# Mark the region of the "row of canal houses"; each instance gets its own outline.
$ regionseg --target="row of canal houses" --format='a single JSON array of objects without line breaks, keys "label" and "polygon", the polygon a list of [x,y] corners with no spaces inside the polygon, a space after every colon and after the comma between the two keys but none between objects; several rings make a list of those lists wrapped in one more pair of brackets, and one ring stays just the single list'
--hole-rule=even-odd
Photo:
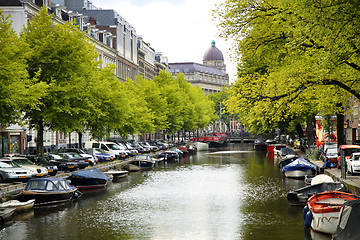
[{"label": "row of canal houses", "polygon": [[[152,79],[155,76],[162,70],[170,72],[167,57],[163,56],[161,52],[156,52],[141,36],[137,35],[135,28],[114,10],[103,10],[94,6],[90,0],[0,0],[0,8],[5,16],[10,15],[13,29],[18,33],[20,33],[29,20],[33,18],[44,4],[46,6],[50,14],[54,14],[56,23],[62,24],[67,21],[76,21],[80,29],[85,32],[88,37],[95,45],[99,57],[102,61],[102,65],[112,64],[116,64],[115,74],[121,82],[129,78],[134,80],[136,75],[141,75],[148,79]],[[37,135],[36,131],[16,125],[1,128],[0,155],[8,153],[19,153],[23,154],[30,153],[36,149],[35,139]],[[56,132],[47,131],[44,136],[44,141],[45,151],[50,151],[51,149],[65,147],[72,143],[77,148],[77,133],[67,134]],[[90,135],[85,133],[83,136],[83,142],[90,141]],[[147,139],[153,137],[150,134],[145,136],[139,136]]]}]

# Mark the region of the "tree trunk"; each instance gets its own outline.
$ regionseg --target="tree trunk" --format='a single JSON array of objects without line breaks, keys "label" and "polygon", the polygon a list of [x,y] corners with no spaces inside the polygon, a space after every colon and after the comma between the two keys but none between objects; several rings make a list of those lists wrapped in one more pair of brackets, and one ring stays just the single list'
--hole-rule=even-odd
[{"label": "tree trunk", "polygon": [[296,131],[299,137],[299,139],[300,139],[304,138],[304,134],[301,124],[297,123],[296,126]]},{"label": "tree trunk", "polygon": [[346,144],[344,132],[344,115],[342,114],[338,114],[336,115],[337,117],[337,138],[338,146]]},{"label": "tree trunk", "polygon": [[78,137],[79,143],[78,141],[79,147],[79,149],[82,149],[82,132],[78,132]]},{"label": "tree trunk", "polygon": [[44,134],[44,129],[43,122],[44,121],[40,120],[37,123],[37,138],[36,142],[37,148],[37,154],[44,156],[44,146],[43,142]]},{"label": "tree trunk", "polygon": [[312,146],[315,141],[315,134],[316,136],[314,121],[315,123],[315,117],[316,116],[312,115],[307,118],[307,127],[308,141],[308,145],[309,147]]}]

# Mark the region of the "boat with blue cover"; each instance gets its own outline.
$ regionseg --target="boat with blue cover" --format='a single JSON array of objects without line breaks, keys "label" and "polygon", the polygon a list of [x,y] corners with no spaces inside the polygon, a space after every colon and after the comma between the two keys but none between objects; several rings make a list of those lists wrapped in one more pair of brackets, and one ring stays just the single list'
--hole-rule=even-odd
[{"label": "boat with blue cover", "polygon": [[293,178],[304,178],[306,174],[307,175],[314,175],[315,172],[318,172],[317,166],[313,164],[308,161],[303,157],[300,157],[285,166],[281,169],[281,172],[286,176],[284,177]]},{"label": "boat with blue cover", "polygon": [[72,182],[70,183],[79,189],[79,190],[92,189],[103,188],[109,183],[111,179],[98,169],[94,168],[95,169],[83,170],[79,170],[75,172],[67,178]]}]

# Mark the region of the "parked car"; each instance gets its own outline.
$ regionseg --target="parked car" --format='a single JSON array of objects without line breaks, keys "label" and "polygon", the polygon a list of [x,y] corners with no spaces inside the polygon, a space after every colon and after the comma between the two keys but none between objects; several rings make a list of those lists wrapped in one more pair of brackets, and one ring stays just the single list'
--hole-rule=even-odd
[{"label": "parked car", "polygon": [[32,177],[43,177],[48,175],[48,171],[45,167],[39,166],[35,164],[28,159],[24,157],[19,157],[16,156],[12,157],[4,157],[1,161],[9,163],[10,162],[14,162],[20,166],[21,167],[30,171],[32,175]]},{"label": "parked car", "polygon": [[50,176],[54,176],[56,175],[58,171],[58,167],[53,163],[49,162],[46,158],[38,155],[27,155],[23,156],[25,157],[37,165],[45,167],[47,169]]},{"label": "parked car", "polygon": [[299,139],[295,139],[293,143],[293,145],[295,149],[299,149],[300,147],[300,140]]},{"label": "parked car", "polygon": [[333,163],[337,164],[338,150],[335,148],[327,148],[325,151],[324,155],[324,159],[322,160],[327,161],[331,161],[329,162]]},{"label": "parked car", "polygon": [[24,182],[30,179],[31,179],[32,175],[30,171],[26,169],[22,168],[17,164],[14,162],[6,160],[7,161],[1,161],[3,159],[0,159],[0,178],[0,182],[10,182],[19,181]]},{"label": "parked car", "polygon": [[150,151],[155,152],[156,152],[160,149],[156,146],[152,145],[147,142],[139,142],[140,145],[146,148],[150,148]]},{"label": "parked car", "polygon": [[147,148],[142,146],[137,142],[130,142],[132,143],[127,143],[129,144],[135,149],[138,151],[138,154],[150,153],[151,149],[150,151],[150,148]]},{"label": "parked car", "polygon": [[86,145],[87,148],[96,148],[103,149],[106,153],[115,155],[117,159],[125,159],[129,156],[128,155],[119,145],[114,142],[88,142]]},{"label": "parked car", "polygon": [[96,161],[101,163],[102,162],[108,162],[112,161],[116,159],[115,155],[112,155],[107,153],[103,150],[98,148],[90,148],[85,151],[89,154],[93,155],[95,157]]},{"label": "parked car", "polygon": [[48,153],[44,155],[46,156],[45,157],[50,163],[54,163],[57,166],[59,170],[64,171],[75,171],[79,168],[78,167],[77,163],[74,162],[65,158],[60,155],[53,153]]},{"label": "parked car", "polygon": [[87,158],[87,162],[88,161],[90,165],[92,165],[96,164],[96,161],[93,155],[87,153],[81,149],[75,148],[61,148],[54,151],[57,153],[76,153],[82,156],[83,157]]},{"label": "parked car", "polygon": [[360,152],[358,152],[351,154],[351,156],[347,159],[346,160],[347,172],[351,173],[353,176],[356,173],[360,173]]},{"label": "parked car", "polygon": [[351,154],[355,153],[356,152],[360,152],[360,145],[340,145],[338,149],[337,164],[338,168],[341,169],[341,155],[343,154],[345,158],[345,162],[346,164],[346,160],[350,158]]},{"label": "parked car", "polygon": [[129,143],[122,143],[126,148],[126,149],[130,151],[131,156],[135,156],[139,154],[137,153],[139,153],[137,149],[133,148]]},{"label": "parked car", "polygon": [[64,158],[72,161],[76,163],[77,164],[79,169],[83,169],[89,166],[89,161],[87,157],[82,157],[80,154],[76,153],[58,153],[58,155],[62,156]]}]

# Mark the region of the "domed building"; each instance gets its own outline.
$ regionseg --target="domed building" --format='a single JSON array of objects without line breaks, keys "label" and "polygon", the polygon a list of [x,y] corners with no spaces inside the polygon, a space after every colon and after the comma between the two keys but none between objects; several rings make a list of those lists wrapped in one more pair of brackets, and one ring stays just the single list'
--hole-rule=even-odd
[{"label": "domed building", "polygon": [[212,41],[210,49],[207,49],[203,57],[203,64],[196,63],[192,62],[174,63],[169,63],[171,73],[175,76],[179,73],[184,73],[187,81],[196,86],[200,86],[207,95],[216,92],[220,91],[223,86],[229,86],[229,77],[226,73],[226,67],[224,63],[224,58],[222,53],[215,45],[215,41]]}]

